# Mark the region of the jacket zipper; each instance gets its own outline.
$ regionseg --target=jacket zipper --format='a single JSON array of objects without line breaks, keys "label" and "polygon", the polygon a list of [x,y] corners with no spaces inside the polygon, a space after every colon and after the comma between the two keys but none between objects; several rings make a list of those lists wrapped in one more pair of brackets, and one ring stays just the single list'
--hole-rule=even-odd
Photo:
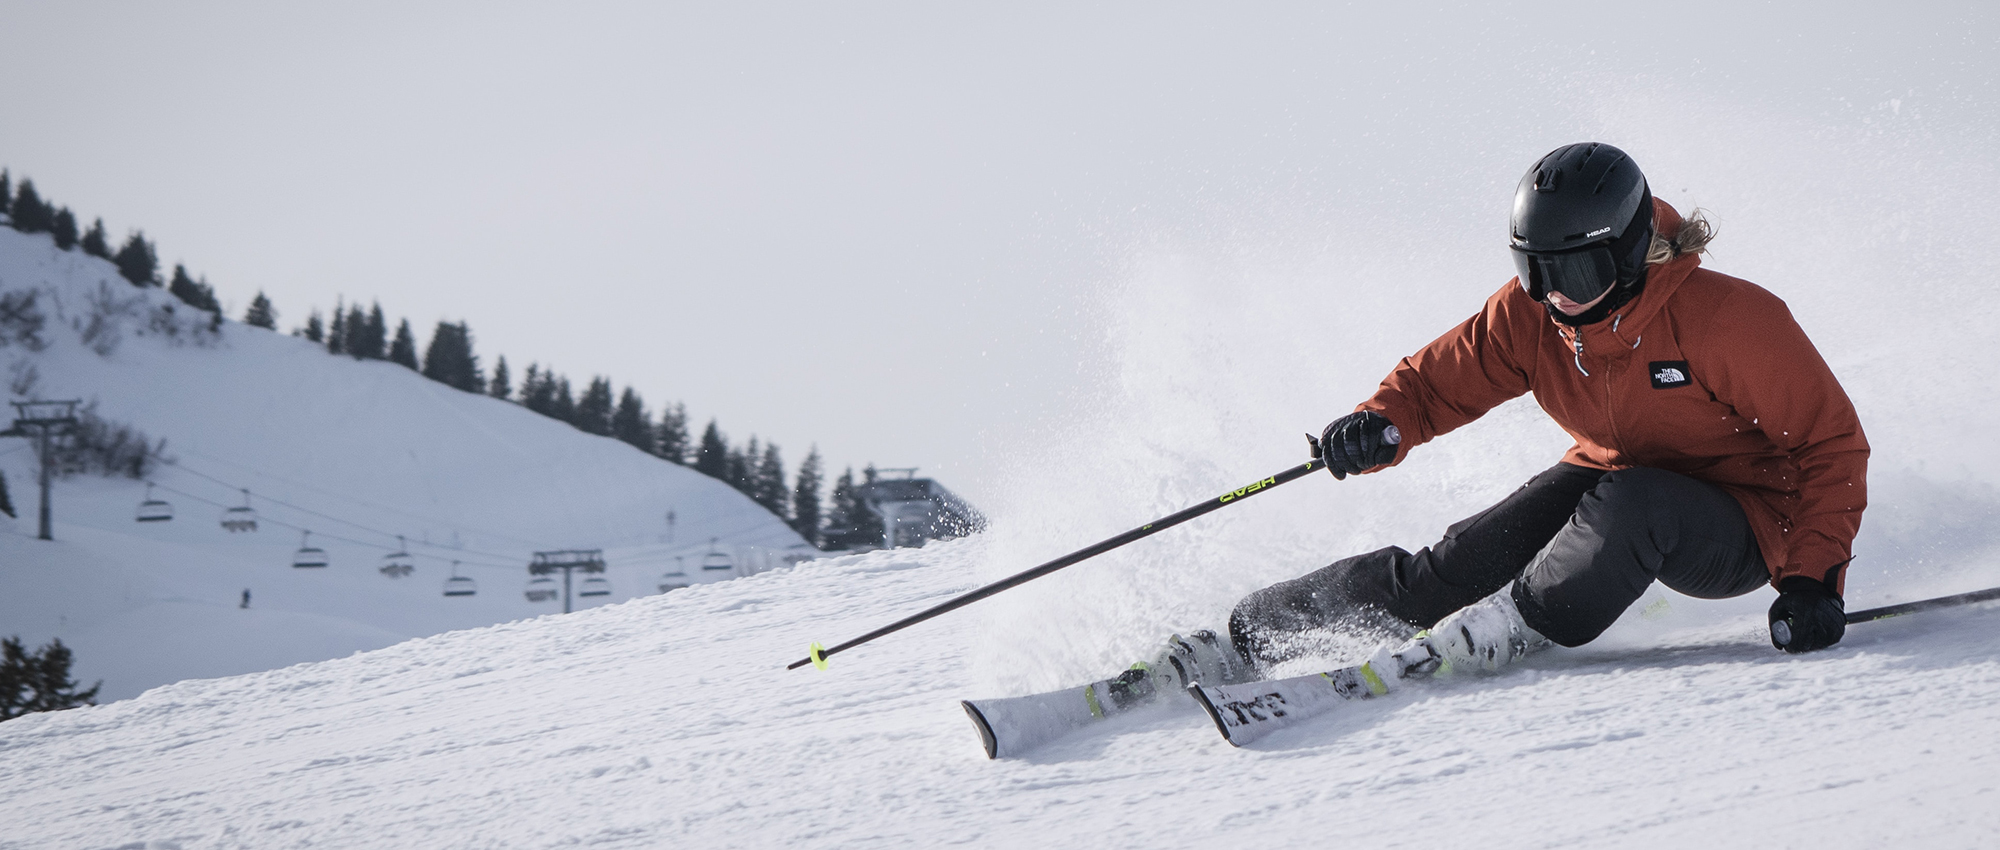
[{"label": "jacket zipper", "polygon": [[1581,362],[1581,357],[1584,352],[1584,348],[1580,329],[1570,328],[1569,333],[1574,353],[1574,363],[1579,372],[1586,377],[1590,377],[1590,373],[1584,368]]},{"label": "jacket zipper", "polygon": [[[1616,384],[1613,364],[1608,361],[1605,379],[1606,399],[1605,410],[1612,443],[1611,448],[1622,456],[1624,453],[1617,423],[1615,408],[1615,390]],[[1618,324],[1622,320],[1622,312],[1614,319],[1611,329],[1616,340],[1615,334]],[[1632,347],[1636,349],[1638,343],[1634,343]]]}]

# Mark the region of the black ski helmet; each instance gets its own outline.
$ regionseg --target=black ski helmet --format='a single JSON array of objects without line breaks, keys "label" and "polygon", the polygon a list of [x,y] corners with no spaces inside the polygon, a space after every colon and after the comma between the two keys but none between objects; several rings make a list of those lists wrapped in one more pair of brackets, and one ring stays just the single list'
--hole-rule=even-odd
[{"label": "black ski helmet", "polygon": [[1548,292],[1559,292],[1572,301],[1586,304],[1616,285],[1627,291],[1608,300],[1627,301],[1643,282],[1645,259],[1653,234],[1651,194],[1644,176],[1634,161],[1620,149],[1604,143],[1576,143],[1559,148],[1540,159],[1523,177],[1516,191],[1510,222],[1511,246],[1521,285],[1536,301],[1545,301]]}]

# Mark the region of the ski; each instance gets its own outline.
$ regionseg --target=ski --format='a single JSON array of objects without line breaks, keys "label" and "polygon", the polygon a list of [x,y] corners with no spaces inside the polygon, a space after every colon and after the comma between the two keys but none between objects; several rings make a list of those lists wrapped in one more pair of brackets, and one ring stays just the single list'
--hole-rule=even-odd
[{"label": "ski", "polygon": [[1330,671],[1289,678],[1237,684],[1211,685],[1193,684],[1187,689],[1229,743],[1239,747],[1286,727],[1327,712],[1340,703],[1386,695],[1410,680],[1426,678],[1441,670],[1441,662],[1427,640],[1421,637],[1392,652],[1386,648],[1367,662]]},{"label": "ski", "polygon": [[1081,728],[1131,712],[1156,700],[1160,694],[1146,669],[1134,667],[1115,677],[1081,686],[1019,697],[960,701],[964,709],[977,728],[989,759],[1016,757]]}]

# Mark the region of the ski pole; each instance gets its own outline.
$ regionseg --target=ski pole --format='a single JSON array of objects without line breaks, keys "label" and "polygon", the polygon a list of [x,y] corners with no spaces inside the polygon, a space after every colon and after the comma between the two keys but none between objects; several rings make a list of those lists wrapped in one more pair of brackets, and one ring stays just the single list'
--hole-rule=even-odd
[{"label": "ski pole", "polygon": [[1857,611],[1846,614],[1846,623],[1851,624],[1874,621],[1926,610],[1976,603],[2000,598],[2000,586],[1976,591]]},{"label": "ski pole", "polygon": [[991,596],[1218,509],[1325,467],[1315,442],[1312,460],[1069,554],[959,596],[843,643],[825,649],[814,643],[807,657],[787,665],[787,669],[796,669],[809,664],[824,669],[827,657]]}]

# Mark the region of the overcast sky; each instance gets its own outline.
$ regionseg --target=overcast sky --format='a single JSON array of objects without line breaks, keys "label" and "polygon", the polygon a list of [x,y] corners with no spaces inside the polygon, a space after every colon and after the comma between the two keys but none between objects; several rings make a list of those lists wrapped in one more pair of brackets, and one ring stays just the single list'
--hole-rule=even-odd
[{"label": "overcast sky", "polygon": [[[1245,231],[1398,232],[1397,255],[1460,257],[1473,292],[1488,291],[1509,273],[1502,238],[1508,198],[1523,169],[1552,146],[1597,135],[1647,155],[1647,140],[1616,106],[1634,96],[1836,126],[1919,111],[1933,134],[1996,139],[1996,4],[1803,4],[1775,11],[1744,3],[1466,5],[1388,12],[1379,4],[947,4],[763,3],[359,4],[0,2],[0,163],[116,236],[143,227],[163,256],[209,278],[236,317],[260,288],[274,300],[286,330],[339,299],[379,302],[427,336],[438,319],[469,321],[484,362],[550,363],[579,383],[602,373],[658,402],[684,400],[697,426],[716,416],[730,437],[776,439],[792,469],[815,441],[834,465],[920,466],[978,503],[1004,467],[1106,391],[1104,326],[1148,256],[1217,244]],[[1338,325],[1372,319],[1336,310],[1347,281],[1328,280],[1324,302],[1297,305]],[[1288,441],[1359,400],[1330,392],[1320,421],[1274,423]],[[1784,156],[1781,151],[1715,150],[1710,162]]]}]

